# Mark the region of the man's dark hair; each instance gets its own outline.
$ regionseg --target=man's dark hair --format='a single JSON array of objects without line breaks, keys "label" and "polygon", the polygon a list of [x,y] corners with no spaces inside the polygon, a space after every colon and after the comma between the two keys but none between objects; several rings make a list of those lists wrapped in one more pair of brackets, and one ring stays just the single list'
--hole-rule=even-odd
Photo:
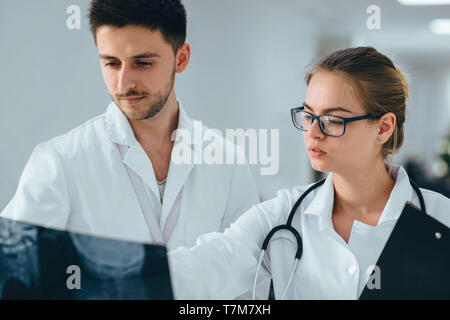
[{"label": "man's dark hair", "polygon": [[94,37],[95,42],[97,42],[96,35],[97,30],[100,26],[107,25],[118,27],[122,27],[128,25],[136,25],[145,27],[153,31],[158,30],[161,32],[164,38],[172,47],[175,54],[179,47],[184,44],[186,37],[186,12],[184,7],[180,0],[91,0],[91,4],[89,10],[89,17],[91,30]]}]

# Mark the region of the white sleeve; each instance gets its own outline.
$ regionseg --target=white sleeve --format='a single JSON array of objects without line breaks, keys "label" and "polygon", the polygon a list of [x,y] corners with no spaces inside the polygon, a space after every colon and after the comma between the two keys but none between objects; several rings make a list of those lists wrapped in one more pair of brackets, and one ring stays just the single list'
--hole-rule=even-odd
[{"label": "white sleeve", "polygon": [[[247,164],[243,165],[237,165],[234,171],[231,184],[227,207],[222,224],[222,230],[230,226],[230,224],[236,221],[241,215],[252,207],[252,205],[258,204],[260,201],[257,188],[255,183],[249,166]],[[258,283],[256,290],[256,299],[267,299],[270,288],[270,276],[265,279],[261,279]],[[240,300],[252,298],[252,290],[235,298]]]},{"label": "white sleeve", "polygon": [[15,194],[13,198],[1,213],[2,217],[51,228],[60,229],[65,229],[68,220],[70,208],[68,191],[61,163],[56,153],[49,145],[44,143],[37,146],[33,151],[31,156],[26,165],[21,177]]},{"label": "white sleeve", "polygon": [[[246,212],[234,223],[222,233],[213,232],[199,236],[195,246],[189,249],[182,247],[170,252],[168,256],[174,295],[176,299],[233,299],[252,291],[253,283],[262,244],[266,236],[273,227],[279,224],[286,215],[285,211],[289,209],[289,202],[280,192],[278,197],[254,206]],[[258,276],[259,282],[270,283],[270,270],[263,265]]]},{"label": "white sleeve", "polygon": [[235,222],[239,217],[253,206],[259,203],[260,201],[257,188],[250,169],[246,164],[236,165],[230,185],[229,195],[227,201],[227,206],[222,221],[222,226],[221,230],[224,230],[229,227],[231,223]]}]

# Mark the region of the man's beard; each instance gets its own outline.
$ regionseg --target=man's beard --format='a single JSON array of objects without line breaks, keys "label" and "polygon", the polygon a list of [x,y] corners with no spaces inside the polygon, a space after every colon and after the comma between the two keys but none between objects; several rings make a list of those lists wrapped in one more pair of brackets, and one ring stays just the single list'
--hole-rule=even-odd
[{"label": "man's beard", "polygon": [[[126,95],[121,97],[134,96],[141,96],[150,97],[151,102],[147,105],[142,112],[130,114],[130,112],[126,113],[121,107],[123,113],[131,120],[143,120],[151,118],[157,114],[163,109],[166,104],[171,92],[174,85],[175,73],[175,67],[172,73],[170,82],[166,89],[166,90],[158,92],[153,95],[149,95],[148,93],[144,92],[140,92],[133,90],[129,91]],[[119,105],[117,101],[115,102]]]}]

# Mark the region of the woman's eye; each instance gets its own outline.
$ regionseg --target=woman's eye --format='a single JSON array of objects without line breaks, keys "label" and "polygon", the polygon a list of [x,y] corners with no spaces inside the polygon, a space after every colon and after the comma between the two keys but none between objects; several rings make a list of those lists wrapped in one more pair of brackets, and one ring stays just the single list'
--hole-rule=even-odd
[{"label": "woman's eye", "polygon": [[339,125],[342,125],[343,123],[343,121],[339,120],[328,119],[330,120],[326,121],[331,125],[337,125],[335,126]]}]

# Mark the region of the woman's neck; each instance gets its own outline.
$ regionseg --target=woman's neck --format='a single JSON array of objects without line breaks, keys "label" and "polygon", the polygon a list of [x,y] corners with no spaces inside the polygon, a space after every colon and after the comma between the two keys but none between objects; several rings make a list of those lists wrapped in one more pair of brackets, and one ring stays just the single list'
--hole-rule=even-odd
[{"label": "woman's neck", "polygon": [[369,166],[365,168],[360,168],[347,175],[333,174],[333,182],[335,193],[335,198],[334,202],[333,213],[338,212],[345,215],[349,218],[355,219],[372,224],[376,225],[381,214],[390,196],[390,194],[395,184],[394,180],[387,171],[383,161],[378,161],[375,166]]}]

